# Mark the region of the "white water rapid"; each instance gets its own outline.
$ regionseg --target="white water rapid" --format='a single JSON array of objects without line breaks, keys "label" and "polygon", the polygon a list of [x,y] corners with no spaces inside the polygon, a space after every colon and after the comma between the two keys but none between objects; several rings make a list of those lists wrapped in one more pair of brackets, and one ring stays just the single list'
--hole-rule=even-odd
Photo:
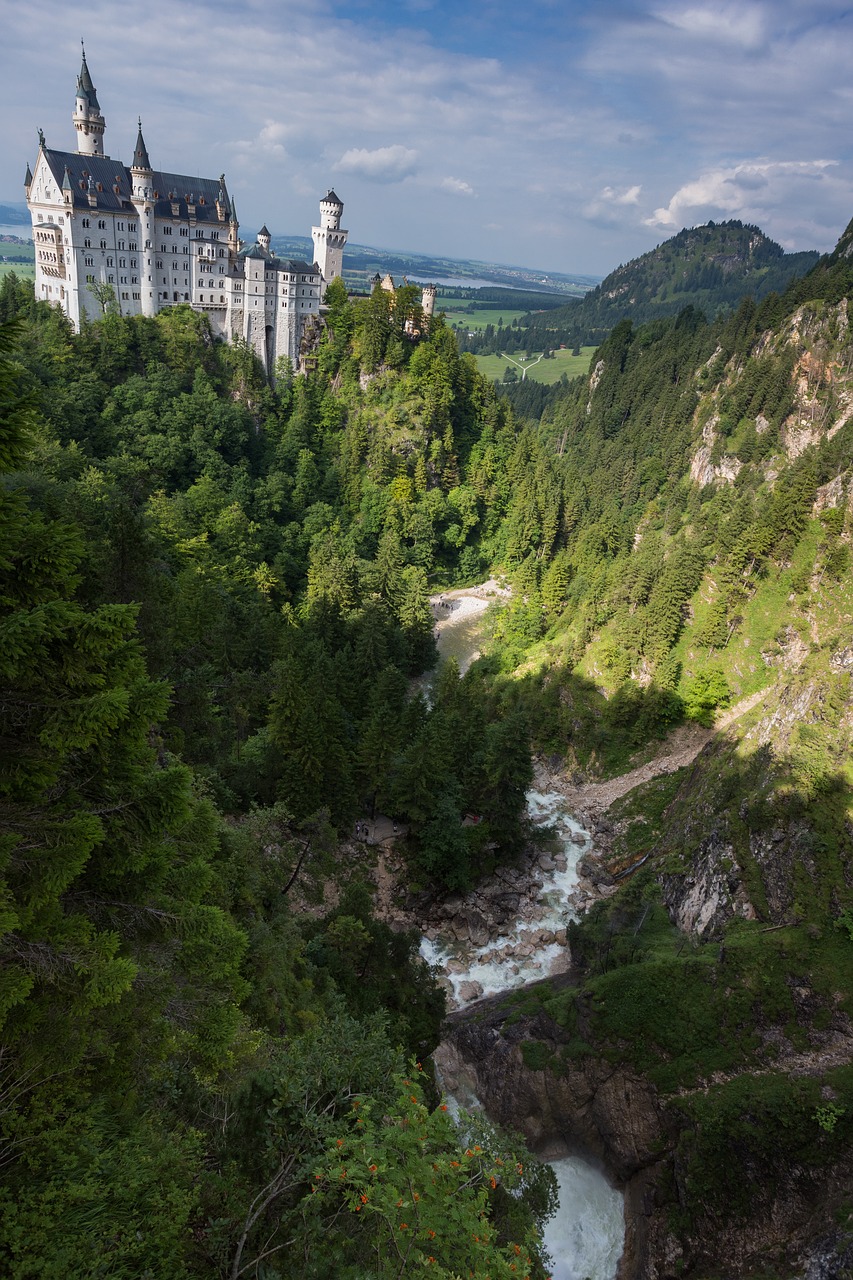
[{"label": "white water rapid", "polygon": [[[447,981],[449,1005],[457,1009],[470,1000],[471,984],[478,983],[484,996],[520,986],[566,968],[565,927],[576,915],[571,898],[578,881],[577,865],[590,843],[589,835],[566,811],[564,798],[557,793],[529,792],[527,797],[529,813],[536,824],[554,827],[561,847],[555,856],[539,855],[537,880],[540,886],[535,903],[500,936],[479,946],[444,938],[422,939],[421,954],[431,964],[437,965]],[[613,1280],[624,1243],[623,1198],[598,1169],[578,1156],[552,1161],[559,1183],[559,1208],[545,1229],[545,1244],[553,1260],[552,1280]],[[479,1101],[470,1095],[448,1096],[451,1107],[479,1108]],[[559,941],[542,940],[556,935]]]}]

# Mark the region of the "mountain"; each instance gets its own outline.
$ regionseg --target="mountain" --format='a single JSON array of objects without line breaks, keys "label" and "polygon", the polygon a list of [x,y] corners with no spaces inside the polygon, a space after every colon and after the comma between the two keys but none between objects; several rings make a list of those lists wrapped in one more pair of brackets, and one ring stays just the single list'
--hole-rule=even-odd
[{"label": "mountain", "polygon": [[31,219],[26,204],[16,203],[11,204],[0,204],[0,224],[11,226],[31,227]]},{"label": "mountain", "polygon": [[819,256],[815,250],[788,254],[757,227],[736,220],[683,230],[651,251],[614,270],[579,302],[571,303],[546,317],[532,317],[531,329],[565,332],[571,342],[597,343],[625,316],[638,323],[673,314],[692,304],[712,317],[720,310],[736,307],[746,295],[761,300],[771,292],[782,292],[792,278],[803,275],[815,265]]}]

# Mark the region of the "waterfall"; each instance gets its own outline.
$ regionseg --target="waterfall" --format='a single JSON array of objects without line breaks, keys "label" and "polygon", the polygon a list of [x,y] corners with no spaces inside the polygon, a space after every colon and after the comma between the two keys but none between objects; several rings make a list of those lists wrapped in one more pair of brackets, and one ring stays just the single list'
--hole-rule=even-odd
[{"label": "waterfall", "polygon": [[[556,828],[561,848],[556,856],[542,855],[538,861],[540,886],[535,909],[516,921],[500,937],[478,946],[445,938],[422,939],[421,954],[430,964],[437,965],[445,978],[451,1007],[462,1007],[464,984],[477,982],[484,996],[509,990],[566,967],[566,948],[562,942],[541,943],[541,934],[559,933],[576,915],[570,898],[578,882],[577,864],[591,844],[588,834],[566,811],[564,798],[556,793],[529,792],[527,808],[534,823]],[[613,1280],[622,1250],[624,1234],[623,1195],[612,1187],[600,1170],[577,1155],[550,1162],[558,1178],[560,1207],[545,1228],[545,1245],[553,1260],[552,1280]],[[453,1110],[480,1108],[479,1100],[469,1092],[460,1090],[458,1097],[448,1092],[448,1101]]]}]

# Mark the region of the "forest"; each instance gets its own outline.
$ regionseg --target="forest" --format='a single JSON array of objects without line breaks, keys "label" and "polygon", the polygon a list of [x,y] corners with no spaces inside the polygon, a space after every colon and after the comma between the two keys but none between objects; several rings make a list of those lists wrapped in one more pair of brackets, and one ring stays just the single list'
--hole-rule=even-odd
[{"label": "forest", "polygon": [[[731,982],[749,990],[768,953],[760,927],[802,926],[808,945],[772,970],[781,989],[797,966],[836,956],[853,911],[849,871],[849,677],[843,658],[849,572],[851,416],[844,411],[853,358],[845,314],[853,267],[837,252],[785,289],[713,319],[693,307],[639,326],[622,320],[598,347],[587,376],[515,407],[480,375],[440,316],[426,322],[412,286],[351,301],[339,281],[328,286],[325,334],[310,372],[267,381],[249,350],[214,342],[204,316],[180,306],[150,319],[107,314],[78,333],[12,275],[1,284],[0,662],[3,676],[0,978],[2,1031],[0,1257],[14,1278],[83,1276],[547,1276],[540,1229],[554,1202],[553,1180],[512,1134],[476,1117],[455,1128],[430,1075],[444,997],[417,954],[418,936],[393,933],[373,915],[370,853],[353,834],[363,816],[382,811],[405,824],[408,887],[437,895],[463,890],[524,848],[532,749],[586,776],[610,776],[684,720],[711,725],[717,712],[752,692],[817,689],[804,720],[750,764],[733,753],[692,792],[674,796],[663,829],[632,830],[631,858],[655,846],[663,860],[629,882],[629,909],[594,912],[572,940],[580,963],[607,983],[613,1009],[624,1010],[646,952],[630,904],[647,895],[655,929],[669,930],[664,901],[709,827],[729,823],[758,917]],[[436,663],[430,594],[495,572],[506,576],[513,597],[493,618],[488,654],[463,678],[447,663],[426,700],[412,682]],[[780,826],[807,855],[778,907],[754,839]],[[683,1138],[682,1163],[726,1205],[717,1149]],[[853,1079],[834,1079],[833,1144],[850,1137]],[[641,1027],[618,1052],[649,1056]],[[680,951],[667,964],[688,977],[696,955]],[[600,1036],[621,1039],[601,1006]]]}]

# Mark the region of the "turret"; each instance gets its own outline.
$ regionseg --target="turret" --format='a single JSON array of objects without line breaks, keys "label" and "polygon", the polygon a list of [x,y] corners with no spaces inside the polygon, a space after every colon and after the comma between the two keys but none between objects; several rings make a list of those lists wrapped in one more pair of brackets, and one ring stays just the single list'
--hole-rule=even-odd
[{"label": "turret", "polygon": [[258,233],[257,238],[257,242],[266,253],[270,252],[271,235],[265,224]]},{"label": "turret", "polygon": [[219,189],[216,200],[217,217],[219,221],[224,223],[228,218],[230,212],[228,195],[225,183],[225,174],[220,175]]},{"label": "turret", "polygon": [[238,252],[240,246],[239,241],[239,224],[236,211],[236,204],[233,198],[231,198],[228,237],[228,241],[229,251],[235,254]]},{"label": "turret", "polygon": [[156,286],[152,278],[152,266],[154,230],[154,202],[153,173],[142,132],[141,117],[138,121],[138,135],[130,168],[131,180],[131,199],[140,221],[140,236],[143,255],[143,267],[141,295],[143,315],[153,316],[157,310],[155,294]]},{"label": "turret", "polygon": [[100,109],[95,88],[88,69],[84,50],[83,50],[81,71],[77,79],[75,106],[73,121],[78,137],[77,154],[99,156],[104,156],[103,138],[105,127],[105,121]]},{"label": "turret", "polygon": [[436,284],[428,284],[423,288],[422,295],[422,309],[425,317],[429,318],[434,315],[435,304],[437,289]]},{"label": "turret", "polygon": [[138,135],[130,169],[132,181],[132,198],[135,202],[139,200],[151,199],[153,195],[153,173],[143,136],[140,117],[138,124]]},{"label": "turret", "polygon": [[342,276],[342,256],[349,232],[340,226],[344,205],[333,190],[329,190],[326,195],[320,202],[320,226],[311,228],[314,245],[315,262],[321,273],[323,281],[323,292],[332,279]]},{"label": "turret", "polygon": [[30,188],[31,188],[33,179],[29,163],[27,163],[26,173],[24,182],[26,198],[29,199]]}]

